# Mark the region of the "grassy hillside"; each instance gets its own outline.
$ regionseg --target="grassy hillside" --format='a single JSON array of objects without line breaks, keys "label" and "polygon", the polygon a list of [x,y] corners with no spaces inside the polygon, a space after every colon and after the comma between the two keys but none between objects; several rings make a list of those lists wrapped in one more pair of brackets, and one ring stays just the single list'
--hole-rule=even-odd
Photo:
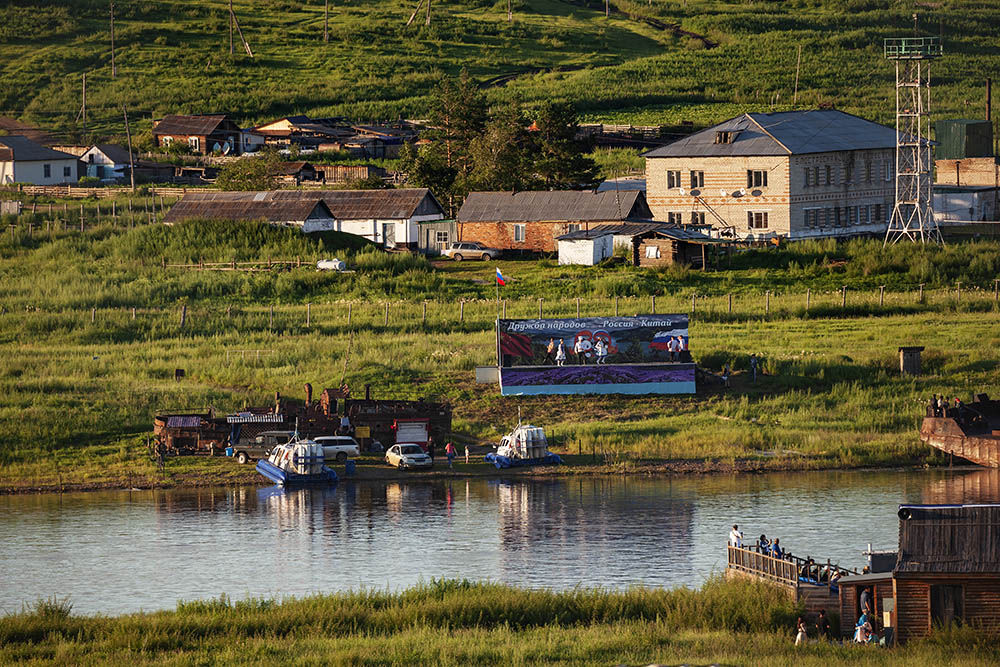
[{"label": "grassy hillside", "polygon": [[912,34],[912,12],[920,14],[921,34],[942,34],[946,55],[934,68],[934,111],[942,117],[981,115],[983,78],[1000,78],[1000,28],[993,3],[983,0],[948,0],[936,3],[881,0],[791,0],[787,2],[721,2],[714,0],[616,2],[619,12],[605,19],[601,2],[585,0],[513,0],[515,21],[506,22],[506,2],[483,0],[434,0],[429,28],[420,16],[409,28],[404,24],[415,4],[369,0],[331,3],[330,43],[323,43],[323,3],[318,0],[236,0],[235,9],[256,57],[251,59],[240,48],[230,57],[226,0],[119,2],[116,6],[117,78],[111,79],[108,1],[103,0],[8,0],[0,9],[0,112],[43,125],[64,137],[80,132],[81,74],[87,72],[88,131],[106,135],[121,133],[120,105],[127,102],[142,129],[152,117],[171,112],[228,111],[246,124],[294,112],[384,119],[424,114],[428,93],[441,73],[455,74],[464,68],[483,83],[504,74],[527,73],[489,92],[496,101],[513,95],[529,102],[547,99],[570,100],[586,118],[623,122],[714,122],[742,110],[786,109],[792,102],[798,46],[803,47],[797,106],[828,104],[885,122],[891,117],[893,67],[880,56],[883,37]]}]

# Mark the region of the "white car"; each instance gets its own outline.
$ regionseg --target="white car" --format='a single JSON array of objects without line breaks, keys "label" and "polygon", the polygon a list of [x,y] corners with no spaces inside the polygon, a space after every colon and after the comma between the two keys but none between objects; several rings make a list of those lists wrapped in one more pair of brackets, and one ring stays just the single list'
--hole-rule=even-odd
[{"label": "white car", "polygon": [[410,468],[429,468],[433,466],[433,461],[428,454],[426,454],[420,446],[415,444],[397,444],[390,448],[384,457],[387,464],[401,469]]},{"label": "white car", "polygon": [[315,442],[323,447],[324,453],[324,458],[329,461],[335,460],[342,464],[349,456],[358,457],[360,454],[360,447],[353,437],[349,436],[321,436],[313,438]]}]

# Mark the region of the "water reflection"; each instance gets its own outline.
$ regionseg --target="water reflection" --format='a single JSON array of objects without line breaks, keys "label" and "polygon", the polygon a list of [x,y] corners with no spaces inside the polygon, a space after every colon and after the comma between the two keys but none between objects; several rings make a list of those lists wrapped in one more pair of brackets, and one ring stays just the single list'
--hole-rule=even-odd
[{"label": "water reflection", "polygon": [[748,535],[778,535],[792,552],[860,567],[863,547],[894,548],[897,534],[896,505],[903,502],[946,503],[1000,502],[1000,470],[958,469],[953,471],[820,473],[662,478],[582,478],[389,482],[378,484],[343,483],[331,489],[281,490],[245,488],[0,497],[0,571],[19,575],[0,578],[0,612],[19,610],[22,602],[55,595],[71,597],[75,611],[112,613],[173,607],[178,599],[299,595],[361,587],[398,588],[436,577],[491,579],[529,587],[698,585],[704,578],[724,567],[722,546],[731,523],[739,523]]}]

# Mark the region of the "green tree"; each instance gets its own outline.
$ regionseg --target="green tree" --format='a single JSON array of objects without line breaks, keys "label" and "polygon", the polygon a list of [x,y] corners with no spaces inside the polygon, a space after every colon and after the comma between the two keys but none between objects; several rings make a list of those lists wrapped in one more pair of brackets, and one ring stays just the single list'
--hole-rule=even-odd
[{"label": "green tree", "polygon": [[518,105],[512,104],[493,111],[491,118],[482,133],[470,142],[469,151],[473,164],[469,182],[471,189],[512,191],[529,189],[534,185],[533,172],[533,148],[523,112]]},{"label": "green tree", "polygon": [[264,150],[260,156],[247,156],[229,163],[220,168],[216,184],[220,190],[237,191],[271,190],[276,188],[276,175],[281,158],[275,150]]},{"label": "green tree", "polygon": [[542,186],[548,189],[566,189],[593,182],[597,174],[597,166],[593,160],[584,154],[584,145],[575,138],[579,129],[575,112],[570,104],[547,102],[535,115],[532,135],[534,146],[534,172]]}]

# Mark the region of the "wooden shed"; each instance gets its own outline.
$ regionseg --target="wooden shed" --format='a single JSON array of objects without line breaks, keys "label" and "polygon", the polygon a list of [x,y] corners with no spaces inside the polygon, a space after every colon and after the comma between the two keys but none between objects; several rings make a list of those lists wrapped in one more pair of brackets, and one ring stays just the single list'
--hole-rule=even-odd
[{"label": "wooden shed", "polygon": [[892,629],[885,634],[889,640],[902,642],[928,636],[937,628],[957,623],[969,625],[984,633],[1000,635],[1000,504],[983,505],[900,505],[899,550],[893,572],[843,578],[840,583],[842,631],[849,635],[859,614],[861,591],[868,587],[873,600],[875,629]]},{"label": "wooden shed", "polygon": [[637,266],[651,267],[676,264],[683,264],[704,269],[708,263],[707,251],[725,242],[697,231],[683,228],[671,228],[667,227],[646,232],[636,237],[633,243],[633,263]]}]

